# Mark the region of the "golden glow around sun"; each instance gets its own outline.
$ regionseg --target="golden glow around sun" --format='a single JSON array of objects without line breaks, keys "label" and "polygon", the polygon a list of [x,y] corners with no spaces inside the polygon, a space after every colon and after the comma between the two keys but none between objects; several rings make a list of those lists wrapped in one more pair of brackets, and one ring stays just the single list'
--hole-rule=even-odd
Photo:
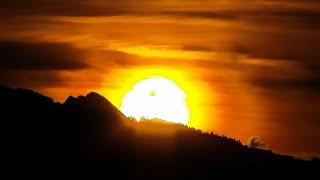
[{"label": "golden glow around sun", "polygon": [[189,109],[186,102],[187,94],[173,81],[169,79],[165,78],[161,76],[153,76],[149,78],[142,80],[135,84],[131,90],[127,92],[122,101],[120,109],[126,116],[130,116],[136,118],[138,121],[142,116],[149,119],[153,118],[157,118],[165,120],[169,122],[187,124],[189,120],[190,114]]},{"label": "golden glow around sun", "polygon": [[[160,75],[169,81],[173,81],[179,88],[182,91],[187,95],[187,98],[185,99],[189,114],[189,119],[185,120],[187,126],[210,131],[218,129],[220,121],[217,121],[219,115],[215,108],[216,100],[219,96],[214,90],[213,92],[205,81],[199,81],[202,77],[201,73],[201,69],[179,69],[166,66],[140,66],[128,69],[115,69],[106,76],[103,84],[100,88],[90,90],[93,91],[98,92],[105,97],[120,110],[124,111],[124,102],[128,95],[133,89],[134,85],[155,75]],[[160,94],[153,88],[145,94],[147,98],[151,98],[150,95],[155,97]],[[137,105],[137,102],[133,102],[133,104]],[[209,117],[210,121],[206,119]],[[209,107],[208,104],[212,104]],[[140,103],[141,99],[138,102]]]}]

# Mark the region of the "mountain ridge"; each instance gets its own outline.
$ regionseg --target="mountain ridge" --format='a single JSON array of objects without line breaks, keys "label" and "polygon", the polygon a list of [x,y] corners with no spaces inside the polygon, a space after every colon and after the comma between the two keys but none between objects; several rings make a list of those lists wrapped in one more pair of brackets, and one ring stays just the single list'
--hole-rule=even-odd
[{"label": "mountain ridge", "polygon": [[[298,160],[290,156],[279,155],[271,151],[250,148],[231,138],[220,136],[177,124],[166,124],[129,120],[114,106],[104,97],[92,91],[85,96],[72,97],[70,95],[64,103],[56,103],[50,98],[33,91],[0,87],[1,109],[0,107],[2,141],[5,145],[5,151],[8,156],[5,162],[7,174],[29,177],[39,176],[44,177],[49,177],[54,174],[60,177],[88,176],[93,177],[120,177],[129,176],[135,178],[155,177],[160,178],[175,178],[192,177],[196,179],[203,177],[235,177],[241,174],[249,177],[269,171],[269,175],[275,177],[279,173],[288,177],[317,177],[316,169],[320,167],[318,161],[308,161]],[[120,168],[123,172],[121,175],[115,172]],[[254,172],[250,175],[249,169]]]}]

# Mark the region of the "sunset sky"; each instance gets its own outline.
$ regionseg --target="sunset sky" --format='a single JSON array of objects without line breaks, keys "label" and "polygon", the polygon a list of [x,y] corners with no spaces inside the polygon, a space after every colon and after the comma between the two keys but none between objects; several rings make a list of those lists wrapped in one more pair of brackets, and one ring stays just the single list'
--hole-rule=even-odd
[{"label": "sunset sky", "polygon": [[320,2],[315,0],[131,0],[9,0],[0,2],[0,84],[12,87],[30,88],[51,97],[56,101],[64,102],[69,95],[78,96],[94,91],[104,96],[119,108],[123,97],[136,82],[154,75],[160,75],[173,80],[185,91],[190,112],[189,126],[226,135],[240,140],[245,144],[250,136],[258,136],[276,152],[294,154],[320,154],[320,44]]}]

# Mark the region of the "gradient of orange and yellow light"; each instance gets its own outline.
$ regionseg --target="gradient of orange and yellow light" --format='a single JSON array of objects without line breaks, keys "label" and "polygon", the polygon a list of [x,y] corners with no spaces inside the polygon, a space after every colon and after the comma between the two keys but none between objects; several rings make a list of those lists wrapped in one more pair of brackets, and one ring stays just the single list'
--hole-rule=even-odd
[{"label": "gradient of orange and yellow light", "polygon": [[[160,75],[173,81],[187,94],[187,99],[186,101],[190,111],[190,120],[187,125],[200,128],[204,126],[201,120],[209,116],[213,118],[211,119],[216,119],[215,123],[218,123],[217,116],[215,108],[205,109],[203,105],[207,103],[212,104],[217,97],[217,95],[209,89],[208,85],[198,81],[194,80],[196,77],[192,71],[184,70],[179,70],[175,68],[163,67],[145,67],[141,67],[114,72],[113,76],[112,81],[118,82],[115,88],[110,90],[106,87],[98,89],[96,90],[99,92],[110,100],[116,107],[120,109],[122,99],[128,91],[132,89],[133,85],[142,80],[150,77],[156,75]],[[210,102],[207,101],[210,99]]]},{"label": "gradient of orange and yellow light", "polygon": [[[318,20],[320,3],[313,1],[302,1],[273,0],[267,1],[245,0],[241,1],[225,0],[221,1],[213,0],[200,1],[190,0],[161,0],[157,1],[139,0],[104,1],[94,0],[84,3],[91,5],[87,11],[83,11],[83,6],[79,9],[66,9],[62,6],[49,8],[43,0],[38,9],[30,6],[31,10],[15,11],[9,7],[9,11],[0,13],[0,36],[1,42],[11,41],[21,43],[60,43],[77,48],[84,55],[78,60],[89,65],[83,69],[49,69],[27,69],[0,69],[1,80],[5,78],[8,86],[30,88],[52,97],[57,101],[64,102],[69,95],[78,96],[94,91],[102,94],[119,108],[123,96],[137,82],[152,75],[160,75],[174,80],[188,95],[187,102],[191,112],[189,125],[207,131],[212,131],[239,139],[245,143],[250,136],[261,136],[271,147],[282,152],[320,151],[320,146],[315,147],[320,136],[313,132],[319,132],[318,114],[319,101],[318,91],[319,73],[318,53],[319,31]],[[78,7],[78,1],[66,1],[70,6]],[[1,16],[11,12],[16,14],[13,16]],[[49,5],[55,5],[51,0]]]}]

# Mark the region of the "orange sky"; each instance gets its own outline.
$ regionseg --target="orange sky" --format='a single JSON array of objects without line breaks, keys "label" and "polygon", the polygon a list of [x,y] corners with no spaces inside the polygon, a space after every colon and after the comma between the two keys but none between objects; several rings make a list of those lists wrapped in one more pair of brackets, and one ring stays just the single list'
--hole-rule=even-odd
[{"label": "orange sky", "polygon": [[319,37],[320,2],[309,0],[263,0],[259,1],[251,0],[208,0],[204,1],[188,0],[161,0],[157,1],[141,0],[134,1],[126,0],[113,1],[109,0],[72,0],[68,1],[34,0],[34,3],[12,0],[8,2],[0,2],[0,51],[3,57],[0,64],[0,83],[12,87],[31,88],[62,102],[70,95],[76,96],[86,94],[91,91],[95,91],[103,95],[119,108],[122,97],[137,81],[152,75],[161,75],[174,80],[188,94],[188,103],[191,113],[191,118],[188,125],[208,131],[212,131],[239,139],[245,144],[249,136],[259,136],[275,151],[285,153],[320,153],[320,115],[318,111],[320,104],[318,93],[320,89]]}]

